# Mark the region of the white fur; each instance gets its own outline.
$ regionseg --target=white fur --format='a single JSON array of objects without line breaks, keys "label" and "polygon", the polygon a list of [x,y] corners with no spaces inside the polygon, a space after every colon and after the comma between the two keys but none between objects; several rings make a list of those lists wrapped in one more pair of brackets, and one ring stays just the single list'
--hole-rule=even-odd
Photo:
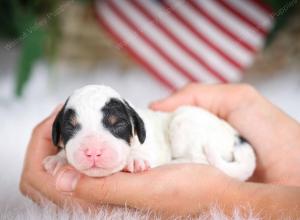
[{"label": "white fur", "polygon": [[[40,219],[45,220],[51,220],[55,219],[64,220],[68,220],[72,219],[77,220],[83,219],[88,220],[98,219],[109,220],[121,219],[130,220],[159,220],[164,219],[157,215],[156,215],[150,211],[142,211],[126,207],[121,207],[105,205],[101,206],[96,213],[90,213],[82,210],[80,206],[74,205],[72,208],[68,207],[60,208],[42,197],[43,204],[41,205],[34,203],[28,198],[20,198],[24,202],[23,206],[16,211],[16,207],[7,209],[4,204],[0,208],[0,220],[13,220],[11,219],[21,220],[25,219],[32,220]],[[207,211],[192,217],[185,216],[185,217],[174,216],[172,219],[203,220],[211,219],[209,220],[258,220],[262,218],[259,214],[254,214],[250,208],[246,209],[240,207],[236,207],[229,216],[225,214],[220,207],[216,205],[211,207]],[[289,218],[281,218],[285,220]]]},{"label": "white fur", "polygon": [[[77,115],[78,121],[82,126],[81,130],[66,144],[66,156],[70,164],[79,170],[90,176],[104,176],[122,170],[127,166],[127,171],[134,172],[146,170],[148,166],[153,167],[172,162],[190,162],[204,164],[210,164],[218,168],[228,175],[241,180],[246,180],[251,176],[255,168],[255,155],[253,150],[249,144],[237,145],[237,140],[238,133],[227,123],[205,110],[198,107],[186,106],[179,107],[176,111],[170,113],[156,112],[149,110],[136,110],[144,122],[146,131],[146,140],[142,145],[135,135],[131,141],[130,146],[124,141],[113,136],[101,123],[103,117],[100,110],[109,99],[114,98],[122,100],[119,94],[109,87],[96,85],[89,85],[75,91],[70,97],[66,108],[71,108],[75,109]],[[112,169],[106,170],[100,169],[92,171],[83,170],[76,162],[73,157],[75,151],[79,149],[84,138],[98,135],[112,147],[120,160]],[[46,160],[45,166],[48,165]]]},{"label": "white fur", "polygon": [[153,167],[161,165],[169,162],[184,163],[190,162],[204,164],[209,164],[218,168],[228,175],[241,180],[246,180],[253,174],[255,167],[255,155],[251,146],[246,143],[240,145],[236,145],[238,132],[227,123],[205,110],[198,107],[187,106],[183,106],[171,113],[154,112],[149,110],[145,111],[139,111],[140,115],[145,121],[147,133],[147,138],[144,144],[137,146],[143,154],[148,155],[148,159]]}]

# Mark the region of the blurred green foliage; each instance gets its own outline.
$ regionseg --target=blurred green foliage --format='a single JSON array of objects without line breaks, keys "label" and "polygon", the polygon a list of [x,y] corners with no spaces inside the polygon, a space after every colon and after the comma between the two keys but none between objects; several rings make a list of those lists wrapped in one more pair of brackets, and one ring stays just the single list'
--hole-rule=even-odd
[{"label": "blurred green foliage", "polygon": [[268,46],[272,41],[276,35],[276,34],[281,27],[285,25],[288,19],[295,9],[296,4],[300,3],[297,1],[299,0],[264,0],[265,3],[271,7],[273,12],[272,14],[273,18],[274,16],[275,22],[273,29],[269,35],[267,39],[266,46]]},{"label": "blurred green foliage", "polygon": [[16,82],[15,89],[16,95],[20,96],[25,85],[31,74],[33,65],[38,59],[47,54],[51,60],[55,54],[55,43],[54,43],[59,35],[57,18],[53,13],[58,6],[59,2],[58,0],[2,0],[0,3],[0,37],[6,39],[7,44],[5,47],[7,51],[11,50],[14,46],[21,46],[22,48],[18,62],[18,66],[16,74]]},{"label": "blurred green foliage", "polygon": [[16,83],[15,92],[19,97],[22,93],[23,88],[26,82],[29,80],[33,65],[37,60],[43,56],[43,51],[46,34],[44,30],[43,29],[39,29],[32,33],[30,37],[25,38],[23,42],[23,47],[20,56],[18,70],[17,69]]}]

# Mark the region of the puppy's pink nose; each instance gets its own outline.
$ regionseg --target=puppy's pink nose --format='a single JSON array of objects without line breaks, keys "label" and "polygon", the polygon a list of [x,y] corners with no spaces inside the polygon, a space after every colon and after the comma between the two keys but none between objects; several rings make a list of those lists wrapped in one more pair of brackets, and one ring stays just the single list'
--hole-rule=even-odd
[{"label": "puppy's pink nose", "polygon": [[89,148],[87,148],[84,152],[85,156],[90,160],[96,161],[97,160],[101,157],[102,153],[102,151],[100,149],[91,147]]}]

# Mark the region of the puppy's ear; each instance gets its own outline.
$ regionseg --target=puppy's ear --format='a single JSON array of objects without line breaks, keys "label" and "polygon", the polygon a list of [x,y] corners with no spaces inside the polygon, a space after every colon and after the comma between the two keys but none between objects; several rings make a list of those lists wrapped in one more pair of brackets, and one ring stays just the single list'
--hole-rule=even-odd
[{"label": "puppy's ear", "polygon": [[63,118],[64,113],[66,104],[67,104],[68,100],[67,100],[62,108],[57,115],[53,123],[52,128],[52,141],[55,146],[61,147],[63,146],[59,146],[60,138],[61,140],[61,133]]},{"label": "puppy's ear", "polygon": [[137,134],[140,143],[143,144],[146,138],[146,133],[144,123],[142,119],[134,109],[124,100],[126,104],[128,111],[133,123],[135,133]]}]

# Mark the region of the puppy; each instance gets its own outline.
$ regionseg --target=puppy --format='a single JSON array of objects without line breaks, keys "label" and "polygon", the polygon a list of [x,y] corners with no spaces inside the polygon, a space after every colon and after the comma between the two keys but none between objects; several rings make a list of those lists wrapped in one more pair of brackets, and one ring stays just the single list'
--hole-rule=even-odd
[{"label": "puppy", "polygon": [[189,162],[213,165],[228,175],[241,180],[246,180],[251,176],[255,168],[255,155],[251,146],[227,123],[205,110],[198,107],[184,106],[170,113],[156,112],[149,110],[137,110],[110,87],[98,85],[89,85],[75,91],[67,100],[53,123],[52,134],[53,144],[60,148],[59,154],[43,159],[44,168],[50,173],[55,174],[60,167],[68,163],[81,172],[89,176],[96,177],[106,176],[120,171],[139,172],[167,163],[184,163]]}]

